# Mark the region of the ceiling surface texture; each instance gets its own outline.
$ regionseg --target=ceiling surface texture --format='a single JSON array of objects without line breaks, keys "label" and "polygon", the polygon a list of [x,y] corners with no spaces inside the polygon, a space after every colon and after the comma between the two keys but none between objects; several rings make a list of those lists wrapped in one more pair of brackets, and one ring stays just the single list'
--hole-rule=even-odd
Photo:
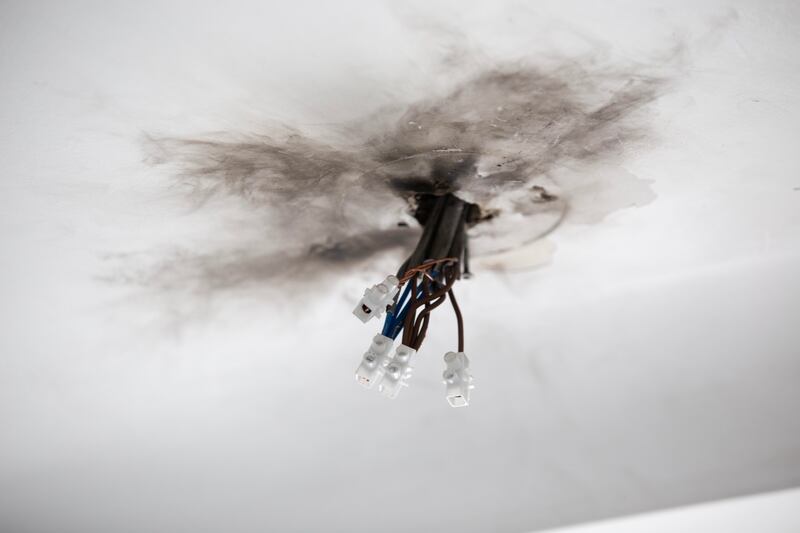
[{"label": "ceiling surface texture", "polygon": [[[293,2],[3,2],[0,8],[0,293],[0,531],[81,532],[531,531],[800,486],[800,150],[800,5],[790,1],[374,2],[300,0]],[[414,188],[387,161],[436,149],[460,149],[509,168],[461,185],[460,195],[500,214],[474,229],[473,277],[458,284],[475,387],[469,408],[452,410],[444,399],[442,354],[454,348],[456,322],[446,311],[435,316],[409,386],[393,401],[357,386],[352,374],[377,327],[355,321],[350,312],[365,287],[397,269],[420,235],[403,195]],[[542,190],[559,199],[545,207]]]}]

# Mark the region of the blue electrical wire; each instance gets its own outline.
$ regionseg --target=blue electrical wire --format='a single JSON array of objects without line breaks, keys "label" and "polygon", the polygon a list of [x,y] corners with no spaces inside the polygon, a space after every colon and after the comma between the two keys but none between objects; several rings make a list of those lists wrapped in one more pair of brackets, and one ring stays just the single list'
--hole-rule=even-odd
[{"label": "blue electrical wire", "polygon": [[[408,283],[402,295],[393,308],[400,311],[396,314],[388,310],[382,331],[382,335],[395,339],[403,329],[405,318],[408,312],[408,297],[410,293],[411,283]],[[431,277],[435,280],[438,274],[437,270],[431,270]],[[419,299],[423,297],[423,292],[420,287],[417,298]]]},{"label": "blue electrical wire", "polygon": [[391,311],[387,311],[387,315],[385,321],[382,334],[387,337],[395,339],[401,330],[407,309],[403,307],[405,305],[409,295],[411,284],[409,283],[398,301],[393,307],[393,309],[399,311],[396,315]]},{"label": "blue electrical wire", "polygon": [[[397,316],[393,318],[392,322],[388,329],[388,334],[384,334],[394,339],[395,339],[403,329],[405,318],[408,312],[408,305],[404,306],[397,315]],[[419,297],[423,296],[420,292]]]},{"label": "blue electrical wire", "polygon": [[[382,332],[382,335],[394,339],[399,332],[395,333],[393,332],[396,327],[396,322],[394,313],[391,310],[387,312]],[[393,307],[393,309],[398,309],[402,312],[401,308],[410,293],[410,283],[406,288],[400,299],[398,301]]]}]

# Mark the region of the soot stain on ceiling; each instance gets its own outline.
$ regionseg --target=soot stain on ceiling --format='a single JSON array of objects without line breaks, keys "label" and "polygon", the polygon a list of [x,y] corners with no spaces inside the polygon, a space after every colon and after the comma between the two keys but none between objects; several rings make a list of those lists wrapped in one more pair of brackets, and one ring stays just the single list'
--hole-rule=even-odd
[{"label": "soot stain on ceiling", "polygon": [[474,237],[490,244],[510,234],[506,248],[538,236],[537,219],[550,212],[552,220],[582,222],[594,222],[620,208],[647,203],[655,197],[646,182],[624,172],[614,172],[628,147],[655,144],[649,106],[670,87],[673,58],[667,57],[649,65],[605,65],[573,58],[541,66],[520,62],[490,67],[453,86],[447,94],[413,103],[400,112],[386,109],[336,128],[325,142],[299,129],[282,126],[267,128],[262,133],[230,132],[187,138],[148,135],[145,142],[150,165],[168,165],[199,209],[215,200],[234,201],[260,229],[204,252],[182,250],[170,255],[140,278],[148,285],[211,291],[277,281],[310,281],[363,263],[382,252],[412,248],[420,232],[410,214],[419,195],[454,193],[496,215],[497,225],[476,226]]}]

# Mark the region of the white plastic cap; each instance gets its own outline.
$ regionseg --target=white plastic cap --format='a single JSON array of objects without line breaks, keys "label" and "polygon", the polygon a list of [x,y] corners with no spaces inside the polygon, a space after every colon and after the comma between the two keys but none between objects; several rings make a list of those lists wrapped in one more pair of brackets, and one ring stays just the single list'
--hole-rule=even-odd
[{"label": "white plastic cap", "polygon": [[371,388],[380,381],[384,374],[385,368],[391,358],[389,354],[394,340],[381,334],[377,334],[373,339],[369,349],[365,353],[355,375],[358,382],[366,388]]},{"label": "white plastic cap", "polygon": [[402,387],[408,386],[407,380],[411,377],[413,369],[410,365],[410,359],[417,351],[405,345],[401,344],[397,348],[393,357],[386,366],[383,379],[379,386],[379,391],[386,396],[393,399],[397,396]]},{"label": "white plastic cap", "polygon": [[397,277],[389,274],[384,281],[365,290],[363,297],[353,311],[353,314],[366,324],[372,317],[380,317],[386,309],[392,302],[399,289],[399,281]]},{"label": "white plastic cap", "polygon": [[469,402],[470,390],[474,388],[472,375],[469,369],[469,361],[464,352],[448,352],[444,357],[446,368],[443,374],[444,382],[446,386],[446,396],[447,400],[452,407],[461,407],[468,406]]}]

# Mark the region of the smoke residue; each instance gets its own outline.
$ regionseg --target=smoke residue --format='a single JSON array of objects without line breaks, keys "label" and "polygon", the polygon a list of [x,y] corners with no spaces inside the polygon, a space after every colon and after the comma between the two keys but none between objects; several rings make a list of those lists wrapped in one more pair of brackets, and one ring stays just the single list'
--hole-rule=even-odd
[{"label": "smoke residue", "polygon": [[211,253],[174,255],[152,272],[148,282],[167,287],[190,282],[194,287],[209,290],[270,281],[276,277],[308,281],[333,268],[359,264],[384,251],[410,249],[419,231],[408,214],[417,193],[454,193],[497,215],[486,225],[472,230],[478,252],[502,249],[536,238],[564,220],[592,222],[619,208],[646,203],[654,198],[646,182],[624,172],[613,171],[627,147],[652,141],[652,129],[647,107],[667,88],[669,77],[642,66],[600,66],[571,59],[544,67],[521,63],[490,67],[453,86],[448,94],[413,103],[401,112],[386,110],[338,127],[339,140],[323,142],[299,130],[279,126],[258,134],[237,132],[191,138],[147,137],[151,164],[170,164],[198,205],[214,197],[235,198],[263,230],[259,239],[234,238]]}]

